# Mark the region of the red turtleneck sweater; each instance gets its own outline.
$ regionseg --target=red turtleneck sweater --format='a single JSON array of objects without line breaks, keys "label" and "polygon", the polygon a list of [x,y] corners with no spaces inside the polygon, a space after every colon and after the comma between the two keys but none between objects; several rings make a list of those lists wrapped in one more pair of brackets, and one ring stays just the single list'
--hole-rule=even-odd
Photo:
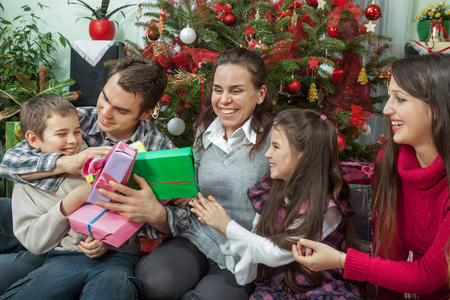
[{"label": "red turtleneck sweater", "polygon": [[[348,250],[345,265],[344,278],[370,282],[379,286],[379,299],[393,299],[402,297],[402,292],[418,294],[421,299],[448,299],[448,289],[446,283],[448,268],[445,253],[445,248],[450,237],[450,227],[449,196],[446,170],[441,158],[437,157],[430,167],[421,168],[416,158],[414,150],[411,146],[401,145],[399,153],[398,166],[402,190],[398,196],[396,224],[396,235],[392,247],[390,260],[383,259],[383,255],[373,258],[367,254],[359,252],[353,249]],[[410,250],[413,254],[413,262],[406,262]]]}]

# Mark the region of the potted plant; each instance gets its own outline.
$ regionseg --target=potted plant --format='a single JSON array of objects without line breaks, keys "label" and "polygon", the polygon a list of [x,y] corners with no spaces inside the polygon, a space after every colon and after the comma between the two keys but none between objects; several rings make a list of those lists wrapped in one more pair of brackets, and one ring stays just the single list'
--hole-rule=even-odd
[{"label": "potted plant", "polygon": [[445,30],[447,34],[450,28],[450,12],[446,5],[446,1],[441,1],[438,3],[429,4],[428,6],[421,10],[419,14],[415,16],[415,19],[418,20],[417,29],[419,41],[425,41],[429,37],[430,31],[433,27],[440,30]]},{"label": "potted plant", "polygon": [[[58,44],[65,47],[69,44],[68,40],[59,33],[59,40],[50,32],[45,33],[40,30],[40,19],[34,11],[39,7],[41,10],[48,7],[37,2],[35,10],[28,5],[24,5],[20,8],[24,11],[11,22],[4,18],[0,17],[0,110],[0,145],[4,140],[4,125],[6,121],[17,121],[16,115],[20,110],[20,106],[31,97],[41,93],[50,94],[56,94],[66,97],[70,100],[74,100],[79,95],[72,92],[65,93],[64,90],[75,82],[71,79],[60,82],[55,79],[48,80],[53,63],[55,62],[51,55],[57,50]],[[0,5],[0,10],[4,7]]]},{"label": "potted plant", "polygon": [[125,17],[125,15],[122,11],[122,9],[136,5],[134,4],[130,4],[121,6],[109,12],[107,11],[111,0],[102,0],[101,7],[95,9],[85,2],[81,0],[74,0],[72,1],[68,0],[67,3],[81,6],[86,8],[92,12],[92,17],[81,17],[91,20],[89,26],[89,34],[93,40],[113,40],[115,33],[115,27],[114,22],[118,24],[117,21],[110,21],[109,18],[116,13],[119,12]]}]

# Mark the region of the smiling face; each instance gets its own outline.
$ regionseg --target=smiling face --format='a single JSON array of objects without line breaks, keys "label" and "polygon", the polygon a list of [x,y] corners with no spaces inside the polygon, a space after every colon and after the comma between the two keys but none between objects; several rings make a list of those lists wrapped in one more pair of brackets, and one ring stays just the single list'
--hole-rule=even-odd
[{"label": "smiling face", "polygon": [[73,155],[78,153],[82,141],[82,137],[80,131],[80,127],[77,113],[73,113],[65,117],[55,114],[46,121],[46,127],[40,139],[33,133],[27,132],[26,137],[31,146],[45,153],[63,153],[67,155]]},{"label": "smiling face", "polygon": [[249,118],[258,104],[262,103],[267,91],[267,87],[263,85],[261,88],[256,88],[251,80],[251,76],[245,67],[239,65],[229,64],[225,64],[217,67],[214,77],[213,88],[211,100],[213,109],[215,113],[220,119],[225,129],[226,138],[231,136],[234,131],[242,126]]},{"label": "smiling face", "polygon": [[126,140],[130,138],[133,135],[137,128],[139,120],[146,120],[150,113],[148,112],[141,114],[140,110],[140,106],[142,99],[141,95],[125,91],[119,86],[118,81],[120,74],[116,74],[109,79],[98,98],[97,106],[98,118],[97,123],[99,127],[106,135],[106,136],[115,141]]},{"label": "smiling face", "polygon": [[423,153],[431,149],[434,149],[434,144],[432,138],[432,112],[428,104],[423,101],[412,96],[403,90],[397,83],[393,77],[389,85],[390,97],[383,110],[383,113],[390,117],[392,129],[394,131],[393,140],[398,144],[404,144],[411,145],[418,152]]},{"label": "smiling face", "polygon": [[280,179],[284,181],[288,180],[292,174],[302,154],[302,153],[297,152],[291,148],[287,138],[283,129],[278,126],[272,132],[270,148],[268,150],[265,155],[269,160],[270,165],[271,179]]}]

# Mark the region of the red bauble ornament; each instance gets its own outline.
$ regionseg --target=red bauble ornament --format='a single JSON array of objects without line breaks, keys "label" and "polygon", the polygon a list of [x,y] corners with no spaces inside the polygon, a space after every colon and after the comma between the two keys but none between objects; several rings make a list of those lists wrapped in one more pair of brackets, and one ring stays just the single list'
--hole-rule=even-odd
[{"label": "red bauble ornament", "polygon": [[100,20],[94,19],[96,20],[91,20],[89,26],[89,34],[93,41],[94,40],[111,40],[114,38],[115,34],[115,27],[114,22],[108,20],[102,19],[98,19]]},{"label": "red bauble ornament", "polygon": [[276,10],[278,10],[284,2],[284,0],[269,0],[269,4]]},{"label": "red bauble ornament", "polygon": [[311,6],[316,7],[318,6],[318,1],[316,0],[306,0],[307,4]]},{"label": "red bauble ornament", "polygon": [[146,23],[149,25],[149,26],[146,32],[146,34],[147,38],[153,41],[155,41],[159,39],[160,35],[158,31],[158,25],[157,21],[153,19],[154,20],[152,20]]},{"label": "red bauble ornament", "polygon": [[236,15],[233,13],[230,12],[226,14],[225,15],[223,18],[223,23],[228,26],[232,26],[236,23],[237,19]]},{"label": "red bauble ornament", "polygon": [[381,9],[378,5],[374,4],[372,4],[366,8],[365,13],[366,18],[373,21],[373,20],[377,20],[381,15]]},{"label": "red bauble ornament", "polygon": [[328,33],[329,37],[336,38],[338,37],[339,33],[339,29],[336,27],[335,27],[331,26],[333,27],[328,27]]},{"label": "red bauble ornament", "polygon": [[286,92],[289,94],[293,95],[299,93],[301,88],[301,85],[299,81],[295,79],[294,81],[290,83],[286,83],[285,87],[284,87]]},{"label": "red bauble ornament", "polygon": [[345,136],[340,133],[338,133],[337,139],[338,147],[338,151],[339,153],[343,152],[346,148],[347,144],[347,142],[345,138]]}]

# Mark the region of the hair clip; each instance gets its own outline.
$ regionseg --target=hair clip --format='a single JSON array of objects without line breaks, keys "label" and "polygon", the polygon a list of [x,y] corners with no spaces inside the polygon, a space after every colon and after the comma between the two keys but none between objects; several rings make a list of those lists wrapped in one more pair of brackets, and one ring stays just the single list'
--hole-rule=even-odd
[{"label": "hair clip", "polygon": [[320,117],[321,120],[325,121],[327,118],[328,117],[322,114]]}]

